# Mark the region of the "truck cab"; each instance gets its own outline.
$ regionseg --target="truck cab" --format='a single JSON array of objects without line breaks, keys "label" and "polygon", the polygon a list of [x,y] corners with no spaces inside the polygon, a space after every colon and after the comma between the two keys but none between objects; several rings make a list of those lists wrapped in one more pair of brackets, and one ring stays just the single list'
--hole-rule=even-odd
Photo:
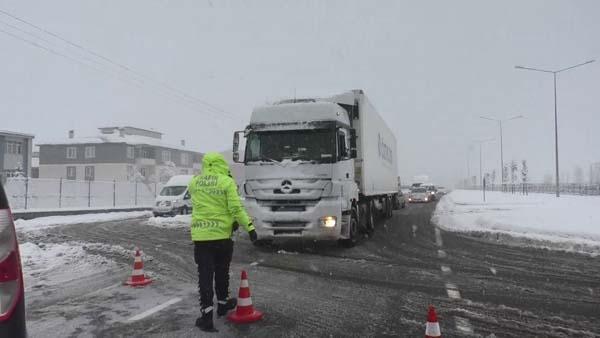
[{"label": "truck cab", "polygon": [[354,175],[354,161],[351,148],[353,133],[347,112],[337,104],[329,102],[301,102],[299,103],[285,103],[256,108],[253,113],[250,124],[244,133],[247,140],[243,159],[246,178],[242,188],[246,207],[253,220],[260,239],[288,238],[298,237],[310,239],[337,239],[348,237],[347,220],[343,214],[352,209],[352,201],[358,200],[358,189]]},{"label": "truck cab", "polygon": [[[252,113],[250,123],[245,130],[234,133],[233,160],[244,163],[245,180],[242,189],[246,207],[252,219],[260,239],[267,240],[282,238],[298,238],[318,240],[338,240],[345,246],[356,245],[359,229],[368,234],[375,230],[375,219],[382,216],[391,217],[393,208],[399,207],[396,141],[394,134],[367,99],[362,90],[354,90],[327,98],[292,100],[286,100],[270,105],[255,108]],[[240,156],[240,142],[242,135],[246,141],[244,155]]]}]

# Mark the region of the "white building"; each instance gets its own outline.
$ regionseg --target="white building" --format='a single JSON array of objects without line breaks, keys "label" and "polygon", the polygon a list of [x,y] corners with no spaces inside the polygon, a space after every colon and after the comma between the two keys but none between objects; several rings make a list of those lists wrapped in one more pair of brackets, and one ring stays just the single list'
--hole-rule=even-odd
[{"label": "white building", "polygon": [[33,135],[7,131],[0,131],[0,176],[6,177],[13,176],[30,176],[31,172],[32,146]]},{"label": "white building", "polygon": [[183,139],[179,145],[173,145],[163,142],[161,132],[127,126],[99,128],[99,135],[92,137],[75,137],[74,131],[70,131],[67,139],[39,143],[39,178],[61,178],[75,180],[109,180],[126,181],[139,180],[147,182],[166,182],[171,176],[181,174],[194,174],[198,172],[201,166],[202,154],[186,147]]}]

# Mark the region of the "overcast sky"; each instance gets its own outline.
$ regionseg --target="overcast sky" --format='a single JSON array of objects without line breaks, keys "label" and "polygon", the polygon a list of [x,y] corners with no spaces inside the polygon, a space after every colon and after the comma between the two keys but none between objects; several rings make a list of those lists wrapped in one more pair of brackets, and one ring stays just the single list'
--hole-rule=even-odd
[{"label": "overcast sky", "polygon": [[[466,176],[468,157],[472,174],[480,171],[478,146],[468,150],[474,139],[497,138],[484,147],[484,171],[500,170],[498,127],[492,122],[479,119],[480,114],[502,119],[521,114],[527,117],[504,124],[504,161],[527,159],[534,180],[554,172],[552,75],[515,70],[516,65],[557,69],[600,57],[600,1],[288,1],[48,1],[0,0],[0,8],[145,76],[142,82],[134,79],[136,75],[0,13],[0,128],[36,134],[36,140],[63,138],[71,128],[80,136],[96,134],[96,127],[125,124],[162,131],[169,141],[184,139],[200,151],[230,149],[233,131],[246,126],[252,107],[285,97],[325,96],[360,87],[397,134],[401,177],[406,181],[419,174],[429,174],[433,181],[451,184]],[[590,163],[600,161],[600,61],[559,75],[558,82],[559,132],[562,169],[573,180],[575,165],[581,166],[587,174]],[[193,97],[194,104],[161,87],[157,83],[165,83]],[[40,49],[5,32],[46,47],[69,58]],[[223,110],[200,104],[197,99]]]}]

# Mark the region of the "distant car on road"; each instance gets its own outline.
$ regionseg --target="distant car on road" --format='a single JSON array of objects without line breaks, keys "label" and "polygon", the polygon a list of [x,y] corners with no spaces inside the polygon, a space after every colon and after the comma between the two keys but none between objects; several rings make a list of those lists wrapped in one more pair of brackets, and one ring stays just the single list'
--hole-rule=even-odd
[{"label": "distant car on road", "polygon": [[409,202],[413,203],[418,202],[428,202],[432,199],[430,199],[430,195],[426,188],[422,187],[419,187],[412,189],[409,195]]},{"label": "distant car on road", "polygon": [[173,216],[177,214],[187,214],[191,212],[192,208],[190,196],[187,189],[189,183],[193,177],[193,175],[178,175],[171,177],[167,183],[156,197],[155,204],[153,208],[153,212],[154,216],[162,216],[166,215]]},{"label": "distant car on road", "polygon": [[26,336],[25,306],[23,280],[21,263],[16,233],[11,211],[1,181],[0,184],[0,337],[8,337],[17,338]]},{"label": "distant car on road", "polygon": [[437,188],[438,194],[439,195],[441,196],[446,194],[450,191],[448,189],[442,186],[438,186]]},{"label": "distant car on road", "polygon": [[432,201],[437,199],[438,197],[438,191],[434,184],[426,184],[421,186],[427,190],[429,196],[429,200]]}]

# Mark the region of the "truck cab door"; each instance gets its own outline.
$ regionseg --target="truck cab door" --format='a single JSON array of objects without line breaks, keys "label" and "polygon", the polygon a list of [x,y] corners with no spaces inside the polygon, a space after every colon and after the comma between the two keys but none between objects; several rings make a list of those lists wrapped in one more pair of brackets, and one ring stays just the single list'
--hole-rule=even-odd
[{"label": "truck cab door", "polygon": [[[334,178],[338,178],[342,186],[343,196],[345,201],[350,201],[358,198],[358,189],[355,180],[355,174],[354,161],[352,157],[351,142],[351,131],[341,128],[337,132],[337,147],[338,151],[337,156],[337,167],[338,171]],[[345,205],[346,209],[350,207],[349,205]]]}]

